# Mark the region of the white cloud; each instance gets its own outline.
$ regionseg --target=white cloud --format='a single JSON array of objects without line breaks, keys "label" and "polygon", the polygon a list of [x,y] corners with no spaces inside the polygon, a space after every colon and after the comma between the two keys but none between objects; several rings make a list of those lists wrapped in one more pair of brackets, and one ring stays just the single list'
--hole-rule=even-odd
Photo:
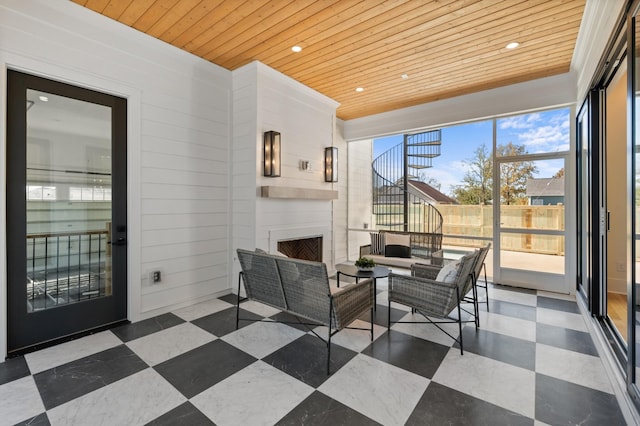
[{"label": "white cloud", "polygon": [[535,127],[536,123],[540,121],[541,117],[539,113],[533,113],[531,114],[523,115],[501,119],[498,120],[498,125],[500,129],[525,129]]}]

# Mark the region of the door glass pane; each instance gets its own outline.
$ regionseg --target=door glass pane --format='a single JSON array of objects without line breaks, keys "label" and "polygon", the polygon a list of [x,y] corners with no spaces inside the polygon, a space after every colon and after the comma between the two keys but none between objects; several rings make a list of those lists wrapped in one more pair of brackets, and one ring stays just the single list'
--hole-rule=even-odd
[{"label": "door glass pane", "polygon": [[27,231],[27,309],[32,312],[99,297],[111,296],[111,250],[110,243],[111,209],[111,107],[104,106],[39,91],[27,89],[27,165],[26,169]]},{"label": "door glass pane", "polygon": [[549,160],[506,162],[500,164],[500,263],[501,267],[537,272],[564,274],[565,240],[564,236],[565,224],[565,198],[564,159],[553,159]]},{"label": "door glass pane", "polygon": [[570,146],[570,122],[569,118],[570,112],[569,108],[563,108],[554,110],[531,113],[503,118],[496,120],[496,156],[508,156],[569,151]]}]

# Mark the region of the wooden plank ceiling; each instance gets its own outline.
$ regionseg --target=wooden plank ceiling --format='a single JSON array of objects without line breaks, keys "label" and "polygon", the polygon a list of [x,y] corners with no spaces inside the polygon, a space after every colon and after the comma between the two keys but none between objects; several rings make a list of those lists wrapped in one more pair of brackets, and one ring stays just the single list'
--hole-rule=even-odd
[{"label": "wooden plank ceiling", "polygon": [[[201,57],[231,71],[256,59],[341,103],[336,115],[346,120],[538,78],[568,72],[586,0],[198,0],[73,0],[74,2]],[[514,41],[521,44],[511,51],[505,46]],[[303,47],[300,53],[291,52],[294,45]],[[356,93],[358,86],[365,90]]]}]

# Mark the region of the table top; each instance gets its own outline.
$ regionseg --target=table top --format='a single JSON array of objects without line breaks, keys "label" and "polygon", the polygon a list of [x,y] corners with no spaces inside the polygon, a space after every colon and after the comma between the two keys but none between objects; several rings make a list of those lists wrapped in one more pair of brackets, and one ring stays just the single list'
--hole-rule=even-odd
[{"label": "table top", "polygon": [[336,270],[341,274],[353,277],[362,278],[383,278],[388,276],[391,271],[389,268],[381,266],[375,266],[374,270],[366,271],[362,271],[358,269],[355,265],[346,265],[336,265]]}]

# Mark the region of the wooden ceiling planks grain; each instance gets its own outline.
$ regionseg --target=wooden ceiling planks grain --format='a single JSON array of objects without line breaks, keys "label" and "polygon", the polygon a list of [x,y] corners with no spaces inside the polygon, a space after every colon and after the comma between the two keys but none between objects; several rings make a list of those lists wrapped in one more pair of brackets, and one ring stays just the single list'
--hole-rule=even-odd
[{"label": "wooden ceiling planks grain", "polygon": [[[132,27],[230,70],[258,60],[341,103],[337,116],[346,120],[567,72],[570,65],[586,0],[72,0],[83,6]],[[511,41],[518,41],[521,46],[511,51],[504,47]],[[301,53],[293,53],[290,48],[296,44],[304,48]],[[364,92],[356,92],[355,87],[364,87]]]}]

